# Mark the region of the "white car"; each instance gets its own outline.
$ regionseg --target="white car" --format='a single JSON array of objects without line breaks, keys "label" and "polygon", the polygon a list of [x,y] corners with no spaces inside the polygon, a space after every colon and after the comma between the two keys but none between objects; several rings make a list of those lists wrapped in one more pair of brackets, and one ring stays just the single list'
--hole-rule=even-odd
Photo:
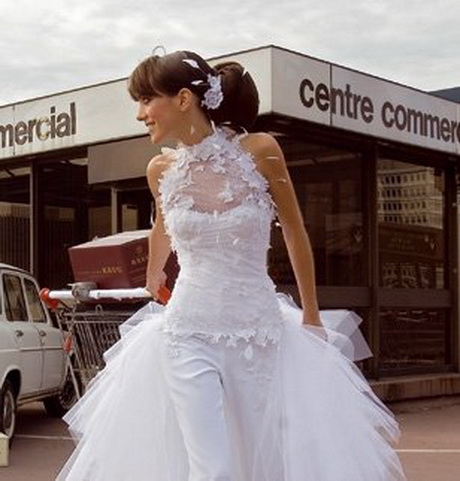
[{"label": "white car", "polygon": [[63,334],[58,328],[54,327],[49,312],[40,299],[37,281],[24,270],[9,265],[0,263],[0,432],[4,432],[11,440],[15,432],[17,407],[22,404],[34,401],[43,401],[48,414],[54,417],[61,416],[74,404],[77,396],[67,368],[66,355],[63,346]]}]

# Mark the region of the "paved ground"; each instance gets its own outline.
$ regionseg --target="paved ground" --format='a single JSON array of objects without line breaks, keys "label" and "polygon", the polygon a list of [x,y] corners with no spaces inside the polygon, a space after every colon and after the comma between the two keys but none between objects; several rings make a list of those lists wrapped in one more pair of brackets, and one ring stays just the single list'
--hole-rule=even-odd
[{"label": "paved ground", "polygon": [[[398,451],[404,466],[409,481],[460,481],[460,396],[435,400],[399,403],[390,405],[391,409],[396,413],[403,432]],[[21,409],[17,436],[11,450],[9,467],[0,468],[0,481],[53,481],[56,473],[72,450],[73,445],[69,438],[62,421],[47,418],[40,404],[35,404]]]},{"label": "paved ground", "polygon": [[435,400],[400,403],[389,406],[397,415],[401,428],[402,434],[398,449],[399,454],[409,481],[460,481],[460,397],[451,397]]}]

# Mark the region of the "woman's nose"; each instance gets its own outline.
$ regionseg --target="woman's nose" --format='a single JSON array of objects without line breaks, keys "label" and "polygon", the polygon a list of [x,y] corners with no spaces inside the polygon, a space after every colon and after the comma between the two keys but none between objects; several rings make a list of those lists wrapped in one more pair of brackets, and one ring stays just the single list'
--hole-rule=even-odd
[{"label": "woman's nose", "polygon": [[138,121],[142,121],[145,120],[145,110],[141,104],[139,104],[138,110],[136,118]]}]

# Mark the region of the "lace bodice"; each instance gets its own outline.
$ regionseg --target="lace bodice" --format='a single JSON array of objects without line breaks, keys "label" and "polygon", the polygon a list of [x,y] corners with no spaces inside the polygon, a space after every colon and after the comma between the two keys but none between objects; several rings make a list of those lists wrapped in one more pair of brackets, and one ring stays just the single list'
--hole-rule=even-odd
[{"label": "lace bodice", "polygon": [[159,183],[160,205],[164,215],[166,229],[171,239],[172,248],[177,253],[180,270],[172,296],[165,311],[168,331],[177,334],[193,333],[205,335],[216,341],[224,335],[230,343],[235,343],[237,339],[254,337],[258,344],[265,344],[268,340],[277,341],[280,334],[280,313],[273,282],[268,275],[266,258],[269,245],[271,223],[275,216],[276,209],[268,189],[268,182],[256,168],[254,159],[240,144],[241,135],[235,135],[230,129],[220,127],[199,143],[191,146],[180,144],[176,150],[164,149],[166,153],[175,157],[164,171]]}]

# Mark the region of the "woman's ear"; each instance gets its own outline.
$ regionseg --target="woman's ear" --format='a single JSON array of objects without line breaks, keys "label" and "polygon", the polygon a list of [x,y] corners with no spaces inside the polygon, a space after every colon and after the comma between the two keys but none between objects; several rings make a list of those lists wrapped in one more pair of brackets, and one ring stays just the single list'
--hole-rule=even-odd
[{"label": "woman's ear", "polygon": [[178,93],[177,96],[179,109],[182,111],[186,111],[190,108],[194,101],[194,95],[190,90],[186,88],[182,88]]}]

